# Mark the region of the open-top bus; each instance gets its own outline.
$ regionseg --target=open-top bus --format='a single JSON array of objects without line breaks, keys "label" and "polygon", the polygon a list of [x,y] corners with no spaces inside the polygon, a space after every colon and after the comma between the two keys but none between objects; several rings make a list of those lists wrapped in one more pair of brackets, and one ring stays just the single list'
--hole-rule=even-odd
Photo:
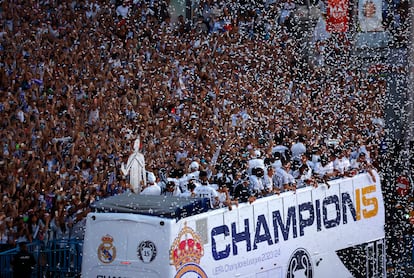
[{"label": "open-top bus", "polygon": [[366,173],[331,181],[327,184],[320,184],[317,188],[309,187],[258,199],[251,204],[247,203],[240,204],[231,210],[227,208],[208,210],[207,200],[202,199],[124,194],[99,201],[94,206],[94,212],[88,213],[82,263],[82,277],[105,278],[138,277],[149,278],[188,277],[241,277],[245,278],[312,277],[386,277],[385,256],[384,207],[379,175],[375,172],[376,182]]}]

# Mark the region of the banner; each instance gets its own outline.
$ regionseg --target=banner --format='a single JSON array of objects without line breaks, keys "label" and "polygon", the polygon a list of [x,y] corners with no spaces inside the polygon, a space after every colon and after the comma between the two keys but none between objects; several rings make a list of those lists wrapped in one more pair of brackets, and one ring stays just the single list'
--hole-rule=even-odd
[{"label": "banner", "polygon": [[346,32],[348,29],[349,16],[348,13],[348,0],[328,0],[327,15],[326,26],[326,30],[331,33],[337,33]]},{"label": "banner", "polygon": [[408,177],[401,175],[396,179],[397,194],[400,196],[407,196],[410,192],[410,183]]},{"label": "banner", "polygon": [[382,20],[382,0],[359,0],[358,13],[359,24],[361,32],[368,32],[383,31]]}]

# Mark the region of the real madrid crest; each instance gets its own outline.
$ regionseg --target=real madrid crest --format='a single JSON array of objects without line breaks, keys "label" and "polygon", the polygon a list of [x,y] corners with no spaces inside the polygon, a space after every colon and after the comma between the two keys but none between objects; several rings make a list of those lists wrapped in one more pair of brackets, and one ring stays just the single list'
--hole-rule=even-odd
[{"label": "real madrid crest", "polygon": [[103,263],[107,264],[113,262],[116,257],[116,249],[114,245],[113,247],[113,237],[109,235],[106,235],[102,237],[102,243],[99,245],[97,254],[100,261]]},{"label": "real madrid crest", "polygon": [[204,250],[201,238],[194,230],[189,227],[185,223],[183,228],[175,239],[170,249],[170,264],[174,265],[177,271],[175,277],[176,278],[196,277],[203,278],[207,278],[207,276],[203,269],[199,265],[200,261],[204,254]]}]

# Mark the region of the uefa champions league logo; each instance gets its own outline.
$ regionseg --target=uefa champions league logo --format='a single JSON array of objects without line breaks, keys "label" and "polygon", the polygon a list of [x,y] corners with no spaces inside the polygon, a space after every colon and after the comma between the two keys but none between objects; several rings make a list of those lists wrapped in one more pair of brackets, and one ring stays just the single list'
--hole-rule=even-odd
[{"label": "uefa champions league logo", "polygon": [[311,259],[309,254],[305,249],[301,248],[295,250],[291,257],[289,261],[287,272],[287,278],[313,278],[313,271]]},{"label": "uefa champions league logo", "polygon": [[140,260],[145,263],[149,263],[153,261],[156,256],[157,252],[157,251],[156,247],[154,243],[150,241],[144,241],[140,243],[137,250],[137,254]]}]

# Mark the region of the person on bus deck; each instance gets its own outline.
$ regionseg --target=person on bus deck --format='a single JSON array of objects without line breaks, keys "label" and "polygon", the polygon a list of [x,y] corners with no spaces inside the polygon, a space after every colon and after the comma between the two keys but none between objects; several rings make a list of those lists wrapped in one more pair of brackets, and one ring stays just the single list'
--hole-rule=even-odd
[{"label": "person on bus deck", "polygon": [[220,182],[219,180],[217,192],[218,192],[218,198],[219,202],[218,204],[218,208],[227,207],[228,207],[229,210],[232,210],[232,206],[234,203],[237,207],[238,203],[238,202],[234,200],[231,200],[228,187],[227,186],[225,182],[226,181],[221,180]]},{"label": "person on bus deck", "polygon": [[252,173],[249,177],[251,190],[253,191],[256,197],[261,197],[266,194],[265,189],[263,183],[264,169],[261,167],[256,167],[252,169]]},{"label": "person on bus deck", "polygon": [[313,175],[312,168],[308,165],[310,164],[306,153],[304,153],[294,160],[297,164],[296,170],[292,171],[292,175],[295,179],[296,180],[297,188],[305,187],[306,186],[311,186],[309,185],[316,187],[319,185],[318,184],[313,177]]},{"label": "person on bus deck", "polygon": [[196,161],[192,161],[189,166],[189,171],[187,175],[188,178],[192,178],[193,177],[197,179],[199,178],[200,170],[200,166],[198,162]]},{"label": "person on bus deck", "polygon": [[250,188],[249,183],[249,179],[247,176],[243,178],[243,182],[235,187],[233,196],[233,200],[239,202],[237,203],[242,203],[249,202],[250,204],[254,202],[256,200],[256,196],[255,198],[254,194]]},{"label": "person on bus deck", "polygon": [[219,202],[218,195],[217,191],[212,187],[210,185],[208,179],[208,175],[206,171],[202,170],[199,174],[199,179],[200,185],[195,188],[194,191],[196,197],[203,198],[207,198],[209,199],[211,208],[217,208]]},{"label": "person on bus deck", "polygon": [[162,182],[163,180],[163,184],[159,184],[161,187],[163,191],[164,191],[168,182],[173,182],[176,186],[177,184],[177,189],[179,194],[184,193],[182,192],[188,191],[187,184],[183,182],[187,182],[186,178],[184,181],[184,173],[183,169],[179,168],[172,168],[170,172],[168,177],[165,179],[161,179]]},{"label": "person on bus deck", "polygon": [[290,174],[291,166],[291,161],[282,159],[282,167],[276,169],[276,172],[273,178],[273,181],[274,187],[279,189],[279,192],[290,191],[296,191],[296,182],[292,175]]},{"label": "person on bus deck", "polygon": [[141,195],[161,195],[161,187],[157,184],[155,175],[151,172],[148,173],[147,181],[147,185],[143,190],[141,193]]},{"label": "person on bus deck", "polygon": [[337,158],[334,162],[334,169],[337,173],[337,176],[342,177],[351,176],[350,170],[351,168],[351,164],[349,156],[350,150],[346,148],[338,147],[336,151],[338,152]]},{"label": "person on bus deck", "polygon": [[259,167],[264,169],[264,161],[261,157],[261,152],[258,150],[251,150],[250,153],[251,151],[250,155],[251,159],[248,160],[248,174],[251,175],[252,175],[253,169]]},{"label": "person on bus deck", "polygon": [[274,191],[273,180],[274,173],[275,171],[272,165],[268,165],[266,169],[266,172],[263,177],[264,196],[268,196],[273,194],[274,193],[278,194],[281,192],[276,192]]},{"label": "person on bus deck", "polygon": [[360,173],[365,173],[365,172],[369,174],[373,181],[374,182],[376,182],[376,179],[374,174],[373,173],[373,167],[371,163],[367,160],[366,153],[364,152],[360,152],[357,159],[353,161],[352,165],[351,163],[351,168],[359,172]]},{"label": "person on bus deck", "polygon": [[281,152],[275,152],[273,155],[273,160],[274,160],[272,164],[272,166],[275,170],[276,172],[276,169],[282,167],[281,157],[282,157],[280,153]]},{"label": "person on bus deck", "polygon": [[172,180],[168,180],[168,181],[165,186],[166,187],[162,189],[161,195],[166,196],[178,196],[182,193],[181,192],[178,185],[176,181]]},{"label": "person on bus deck", "polygon": [[323,181],[330,180],[336,177],[336,173],[334,170],[334,163],[333,163],[336,158],[333,154],[329,153],[323,153],[320,158],[320,162],[316,164],[315,169],[314,167],[314,172],[316,176],[317,180]]},{"label": "person on bus deck", "polygon": [[229,190],[230,197],[234,195],[234,191],[237,186],[243,182],[242,173],[241,171],[237,171],[234,175],[233,184],[230,186],[228,186]]},{"label": "person on bus deck", "polygon": [[305,144],[306,141],[304,140],[306,139],[304,135],[300,134],[299,134],[296,141],[292,146],[290,150],[292,155],[292,159],[299,159],[302,155],[306,153],[307,150]]},{"label": "person on bus deck", "polygon": [[[278,138],[280,137],[276,138],[275,139],[275,146],[272,147],[272,153],[276,160],[277,158],[278,157],[284,160],[289,160],[291,156],[290,155],[290,149],[284,145],[283,138]],[[278,153],[278,155],[275,154]]]},{"label": "person on bus deck", "polygon": [[192,179],[198,180],[199,179],[200,167],[199,163],[196,161],[192,161],[188,167],[188,171],[187,173],[182,175],[178,180],[179,180],[178,186],[185,191],[189,190],[186,188],[185,188],[189,181]]},{"label": "person on bus deck", "polygon": [[300,164],[297,169],[293,172],[293,176],[295,179],[297,184],[297,188],[300,188],[308,186],[312,186],[317,187],[317,183],[314,179],[312,175],[312,169],[305,163],[300,163]]},{"label": "person on bus deck", "polygon": [[182,197],[196,197],[196,194],[194,192],[195,187],[196,189],[196,185],[193,181],[195,180],[190,180],[186,187],[189,190],[180,193],[179,196]]}]

